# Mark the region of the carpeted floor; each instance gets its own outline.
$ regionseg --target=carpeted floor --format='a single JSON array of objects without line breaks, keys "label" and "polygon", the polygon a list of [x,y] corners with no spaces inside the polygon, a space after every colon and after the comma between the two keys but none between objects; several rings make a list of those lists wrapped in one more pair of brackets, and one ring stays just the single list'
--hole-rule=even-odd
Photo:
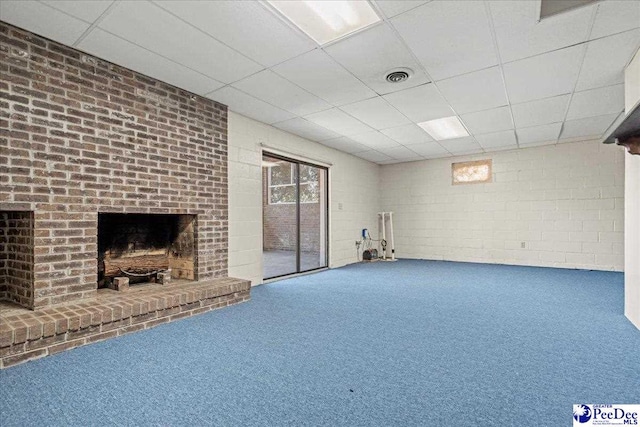
[{"label": "carpeted floor", "polygon": [[360,264],[253,288],[251,302],[93,345],[0,371],[0,424],[4,427],[65,425],[255,426],[306,425],[350,426],[571,426],[573,403],[640,403],[640,333],[623,315],[623,275],[615,273],[457,263],[402,260],[395,263]]}]

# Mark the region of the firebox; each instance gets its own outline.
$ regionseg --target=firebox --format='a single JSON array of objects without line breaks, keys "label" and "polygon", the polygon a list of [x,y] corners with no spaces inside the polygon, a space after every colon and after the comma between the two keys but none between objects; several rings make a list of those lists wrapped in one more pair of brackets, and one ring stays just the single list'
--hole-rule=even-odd
[{"label": "firebox", "polygon": [[196,231],[197,219],[196,215],[168,214],[128,214],[100,213],[98,217],[98,288],[117,288],[117,283],[125,279],[127,283],[135,284],[155,282],[167,283],[169,278],[196,281]]},{"label": "firebox", "polygon": [[34,237],[34,225],[33,212],[23,211],[0,211],[0,301],[6,300],[29,308],[33,303]]}]

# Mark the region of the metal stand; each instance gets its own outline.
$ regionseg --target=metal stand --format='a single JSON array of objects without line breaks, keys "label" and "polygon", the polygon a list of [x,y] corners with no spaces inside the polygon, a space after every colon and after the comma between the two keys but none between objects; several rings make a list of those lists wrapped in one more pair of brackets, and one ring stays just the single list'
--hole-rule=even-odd
[{"label": "metal stand", "polygon": [[[393,228],[393,212],[378,212],[380,228],[379,229],[379,239],[381,247],[381,255],[380,259],[384,261],[396,261],[395,256]],[[390,257],[386,256],[389,251],[390,253]]]}]

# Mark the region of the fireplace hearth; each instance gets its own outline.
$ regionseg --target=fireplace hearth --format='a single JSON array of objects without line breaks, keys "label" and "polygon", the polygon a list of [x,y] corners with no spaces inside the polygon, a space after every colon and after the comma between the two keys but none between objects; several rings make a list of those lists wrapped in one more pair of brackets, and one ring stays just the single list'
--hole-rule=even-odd
[{"label": "fireplace hearth", "polygon": [[[250,282],[228,277],[228,190],[227,107],[221,104],[20,29],[0,21],[0,50],[12,66],[0,75],[4,115],[0,181],[0,368],[244,301],[250,298]],[[129,292],[113,292],[115,287]]]}]

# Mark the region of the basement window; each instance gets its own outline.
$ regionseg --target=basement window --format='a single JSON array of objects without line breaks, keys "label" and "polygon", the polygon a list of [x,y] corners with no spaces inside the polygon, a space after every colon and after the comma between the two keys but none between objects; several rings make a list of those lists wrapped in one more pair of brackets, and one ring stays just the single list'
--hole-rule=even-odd
[{"label": "basement window", "polygon": [[487,183],[492,182],[492,159],[487,159],[483,160],[456,163],[452,163],[452,184],[454,185],[476,183]]}]

